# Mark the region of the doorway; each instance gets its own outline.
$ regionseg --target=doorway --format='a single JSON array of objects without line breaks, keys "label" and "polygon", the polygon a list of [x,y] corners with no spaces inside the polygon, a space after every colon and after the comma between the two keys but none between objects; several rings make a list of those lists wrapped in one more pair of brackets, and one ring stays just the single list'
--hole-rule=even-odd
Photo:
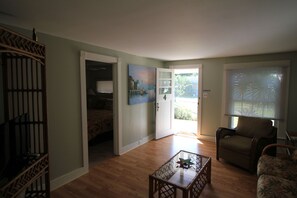
[{"label": "doorway", "polygon": [[[119,110],[122,102],[118,99],[121,97],[119,90],[121,87],[120,83],[119,71],[120,63],[116,57],[113,57],[97,54],[81,51],[80,62],[81,90],[81,94],[82,132],[82,140],[83,162],[83,167],[82,167],[85,172],[88,172],[89,166],[89,149],[88,145],[89,140],[88,129],[88,119],[87,112],[88,108],[87,94],[93,95],[95,94],[91,92],[98,92],[102,83],[98,82],[101,80],[96,80],[96,83],[91,86],[92,90],[87,90],[86,69],[88,61],[100,62],[101,66],[106,65],[112,67],[112,83],[108,82],[106,86],[110,87],[111,83],[113,88],[113,93],[108,93],[110,94],[109,98],[104,97],[105,103],[107,100],[112,108],[112,123],[113,127],[112,140],[113,146],[112,151],[114,155],[120,155],[121,139],[121,115]],[[106,96],[107,93],[102,93]],[[98,106],[103,105],[101,104],[97,104]],[[107,79],[103,81],[108,81]]]},{"label": "doorway", "polygon": [[174,102],[173,109],[174,113],[173,122],[173,128],[175,132],[182,135],[191,136],[199,136],[201,127],[200,125],[201,121],[201,109],[199,103],[201,103],[200,99],[201,87],[201,66],[184,66],[182,67],[172,67],[174,74]]},{"label": "doorway", "polygon": [[87,109],[88,131],[88,135],[89,167],[93,166],[100,162],[109,158],[113,156],[113,85],[112,64],[96,61],[86,60],[86,87]]}]

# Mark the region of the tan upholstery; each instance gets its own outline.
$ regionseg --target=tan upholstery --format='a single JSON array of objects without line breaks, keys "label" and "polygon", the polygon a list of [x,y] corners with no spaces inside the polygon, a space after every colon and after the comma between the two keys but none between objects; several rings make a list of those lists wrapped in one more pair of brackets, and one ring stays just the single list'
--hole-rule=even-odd
[{"label": "tan upholstery", "polygon": [[[276,143],[277,128],[273,127],[271,120],[259,118],[243,117],[239,117],[238,124],[235,129],[221,128],[223,127],[218,128],[216,135],[217,159],[222,158],[231,163],[253,172],[256,170],[257,162],[260,156],[262,151],[265,146],[272,143]],[[272,153],[275,153],[275,149]]]},{"label": "tan upholstery", "polygon": [[236,130],[237,134],[243,136],[252,138],[255,137],[271,137],[272,133],[272,121],[267,119],[256,118],[248,117],[240,117],[239,120]]},{"label": "tan upholstery", "polygon": [[[257,174],[258,178],[257,185],[257,198],[283,197],[297,197],[297,161],[295,161],[297,153],[297,147],[289,145],[274,144],[270,144],[263,149],[262,155],[259,159],[257,169]],[[267,155],[267,151],[268,151],[272,148],[282,148],[294,150],[293,154],[290,156],[284,156],[283,154],[277,157],[273,156]]]}]

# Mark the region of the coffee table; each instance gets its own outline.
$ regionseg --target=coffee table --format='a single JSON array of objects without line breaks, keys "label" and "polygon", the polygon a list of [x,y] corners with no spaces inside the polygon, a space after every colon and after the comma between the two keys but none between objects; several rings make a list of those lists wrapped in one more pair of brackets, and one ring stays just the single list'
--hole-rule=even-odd
[{"label": "coffee table", "polygon": [[[181,150],[170,159],[157,170],[149,176],[149,198],[174,197],[181,197],[185,198],[199,197],[203,189],[207,183],[211,183],[211,158],[209,157],[186,151]],[[190,159],[193,164],[188,168],[180,168],[180,163],[179,165],[180,158],[185,159]]]}]

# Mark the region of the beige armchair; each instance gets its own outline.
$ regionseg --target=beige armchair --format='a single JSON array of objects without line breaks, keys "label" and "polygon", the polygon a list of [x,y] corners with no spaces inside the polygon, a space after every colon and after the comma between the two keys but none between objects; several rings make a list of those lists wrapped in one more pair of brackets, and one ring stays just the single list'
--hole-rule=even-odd
[{"label": "beige armchair", "polygon": [[[221,158],[231,163],[248,170],[252,173],[255,172],[258,160],[264,147],[269,144],[276,143],[277,132],[277,128],[272,126],[271,120],[259,118],[245,117],[239,117],[238,124],[235,129],[230,129],[221,127],[217,129],[216,134],[216,158],[218,161],[220,157]],[[275,149],[270,151],[270,155],[275,155]]]}]

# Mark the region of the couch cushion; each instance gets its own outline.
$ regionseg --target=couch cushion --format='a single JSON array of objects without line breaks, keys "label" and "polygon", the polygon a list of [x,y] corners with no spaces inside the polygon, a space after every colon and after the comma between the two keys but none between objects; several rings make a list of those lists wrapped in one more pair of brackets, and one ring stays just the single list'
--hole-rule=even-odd
[{"label": "couch cushion", "polygon": [[247,137],[236,135],[232,136],[231,136],[221,139],[220,140],[220,147],[231,150],[236,151],[243,154],[248,155],[250,154],[251,145],[252,139]]},{"label": "couch cushion", "polygon": [[236,128],[236,133],[243,136],[248,137],[270,137],[273,130],[273,128],[271,120],[259,118],[245,117],[239,117],[238,124]]},{"label": "couch cushion", "polygon": [[286,179],[293,180],[297,183],[297,163],[293,162],[292,160],[275,157],[267,155],[262,155],[259,159],[257,167],[257,175],[260,176],[264,174],[271,175],[279,177]]},{"label": "couch cushion", "polygon": [[258,178],[257,185],[257,197],[260,198],[268,198],[277,197],[296,198],[297,196],[297,183],[293,181],[273,176],[269,175],[262,175]]}]

